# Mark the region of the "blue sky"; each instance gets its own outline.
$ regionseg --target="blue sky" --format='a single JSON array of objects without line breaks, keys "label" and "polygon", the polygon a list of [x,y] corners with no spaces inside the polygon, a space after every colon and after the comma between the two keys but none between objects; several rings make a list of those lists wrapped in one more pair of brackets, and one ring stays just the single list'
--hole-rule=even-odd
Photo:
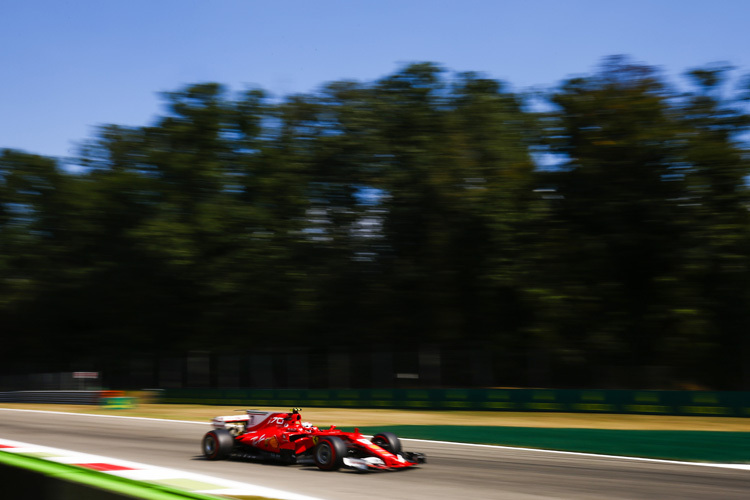
[{"label": "blue sky", "polygon": [[239,91],[248,86],[260,87],[278,97],[299,92],[314,92],[322,83],[343,79],[372,81],[395,71],[408,62],[432,61],[452,71],[477,71],[508,83],[518,91],[532,86],[551,87],[570,76],[591,73],[605,55],[628,54],[638,61],[662,68],[670,76],[711,62],[726,61],[737,67],[739,73],[750,73],[750,0],[633,0],[616,2],[612,0],[320,0],[316,1],[188,0],[0,0],[0,148],[16,148],[39,154],[61,157],[75,155],[75,144],[92,136],[98,124],[148,125],[163,111],[158,92],[175,90],[189,83],[217,81]]}]

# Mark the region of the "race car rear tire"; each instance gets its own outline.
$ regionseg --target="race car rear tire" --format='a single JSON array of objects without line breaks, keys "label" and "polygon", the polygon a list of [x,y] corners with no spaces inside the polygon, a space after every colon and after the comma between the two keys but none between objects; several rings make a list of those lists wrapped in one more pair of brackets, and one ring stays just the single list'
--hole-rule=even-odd
[{"label": "race car rear tire", "polygon": [[228,458],[231,454],[234,444],[234,439],[230,433],[225,429],[215,429],[207,433],[202,440],[202,451],[205,458],[209,460],[220,460]]},{"label": "race car rear tire", "polygon": [[332,471],[340,469],[343,464],[343,460],[347,453],[347,447],[345,443],[341,438],[334,436],[329,436],[321,439],[313,451],[313,458],[316,465],[319,469],[327,471]]},{"label": "race car rear tire", "polygon": [[389,432],[383,432],[375,435],[370,441],[393,454],[397,454],[401,453],[402,449],[401,443],[399,438],[393,433]]}]

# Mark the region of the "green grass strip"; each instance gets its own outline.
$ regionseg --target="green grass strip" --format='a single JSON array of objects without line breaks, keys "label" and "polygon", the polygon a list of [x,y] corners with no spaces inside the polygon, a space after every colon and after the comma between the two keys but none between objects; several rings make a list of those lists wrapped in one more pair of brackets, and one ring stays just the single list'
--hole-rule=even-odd
[{"label": "green grass strip", "polygon": [[589,453],[688,461],[727,463],[750,463],[750,432],[691,431],[621,430],[563,428],[498,427],[490,426],[435,426],[402,425],[360,428],[365,435],[385,431],[393,432],[403,438],[513,446]]},{"label": "green grass strip", "polygon": [[[191,492],[182,491],[164,486],[144,483],[76,466],[47,461],[31,456],[5,452],[0,452],[0,466],[6,466],[26,470],[34,473],[88,486],[92,488],[116,493],[120,495],[146,500],[216,500],[220,497]],[[97,496],[92,492],[91,499]]]}]

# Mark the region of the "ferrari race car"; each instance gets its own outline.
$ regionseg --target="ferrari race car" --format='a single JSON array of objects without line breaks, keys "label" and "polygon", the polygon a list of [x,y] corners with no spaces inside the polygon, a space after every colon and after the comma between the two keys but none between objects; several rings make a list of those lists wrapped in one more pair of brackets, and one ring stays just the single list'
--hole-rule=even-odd
[{"label": "ferrari race car", "polygon": [[345,432],[333,426],[324,430],[302,421],[299,409],[295,408],[289,413],[249,410],[243,415],[215,417],[212,421],[214,429],[205,434],[202,440],[202,452],[207,460],[218,460],[231,458],[271,460],[286,464],[313,462],[321,470],[331,471],[346,467],[362,471],[410,468],[425,461],[424,454],[402,451],[400,440],[392,433],[386,432],[380,433],[369,439],[364,436],[356,429],[352,432]]}]

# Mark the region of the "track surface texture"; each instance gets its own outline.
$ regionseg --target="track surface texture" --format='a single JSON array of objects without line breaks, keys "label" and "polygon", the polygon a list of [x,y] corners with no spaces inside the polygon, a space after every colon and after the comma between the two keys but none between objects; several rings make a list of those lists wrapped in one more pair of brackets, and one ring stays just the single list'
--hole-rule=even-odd
[{"label": "track surface texture", "polygon": [[405,450],[425,452],[429,462],[418,469],[396,472],[358,473],[353,471],[323,472],[309,465],[287,466],[231,461],[209,462],[200,457],[200,439],[210,427],[199,423],[107,418],[86,415],[7,411],[0,411],[0,437],[204,474],[334,500],[360,500],[383,497],[391,500],[464,499],[651,499],[656,498],[703,499],[709,498],[747,499],[750,488],[750,470],[726,469],[706,466],[535,451],[403,440]]}]

